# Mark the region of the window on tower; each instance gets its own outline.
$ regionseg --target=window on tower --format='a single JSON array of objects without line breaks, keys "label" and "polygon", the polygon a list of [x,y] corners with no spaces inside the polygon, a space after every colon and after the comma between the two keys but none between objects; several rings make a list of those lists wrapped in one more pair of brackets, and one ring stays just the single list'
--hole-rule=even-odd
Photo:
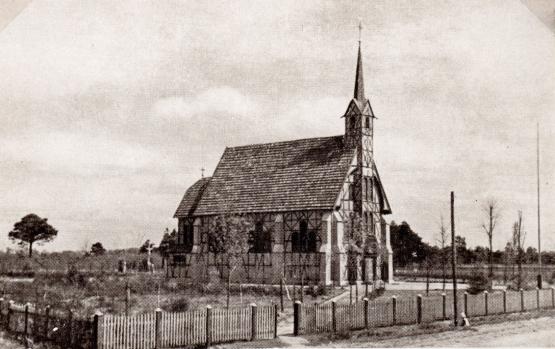
[{"label": "window on tower", "polygon": [[370,201],[371,200],[370,195],[369,186],[369,182],[368,177],[365,177],[364,180],[365,191],[366,201]]},{"label": "window on tower", "polygon": [[370,118],[371,117],[367,116],[365,118],[365,128],[368,128],[369,130],[370,126]]}]

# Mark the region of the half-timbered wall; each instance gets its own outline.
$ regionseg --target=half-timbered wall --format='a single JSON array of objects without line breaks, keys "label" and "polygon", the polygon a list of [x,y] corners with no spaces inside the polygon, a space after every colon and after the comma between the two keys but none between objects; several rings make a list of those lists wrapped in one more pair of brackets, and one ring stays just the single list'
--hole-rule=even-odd
[{"label": "half-timbered wall", "polygon": [[[242,266],[232,272],[231,277],[232,281],[240,280],[248,283],[277,283],[283,277],[287,283],[315,283],[326,282],[326,276],[330,269],[329,244],[331,237],[331,223],[329,219],[322,221],[326,211],[297,211],[280,213],[259,213],[246,215],[247,219],[251,221],[254,231],[258,230],[264,241],[251,239],[251,250],[243,256]],[[224,254],[211,251],[209,247],[209,230],[214,216],[202,216],[194,219],[183,220],[179,228],[189,231],[185,226],[185,222],[193,226],[195,246],[189,249],[175,250],[168,271],[169,276],[176,277],[191,278],[209,281],[217,277],[226,279],[229,271]],[[326,218],[332,215],[328,212]],[[326,250],[329,255],[326,259]]]}]

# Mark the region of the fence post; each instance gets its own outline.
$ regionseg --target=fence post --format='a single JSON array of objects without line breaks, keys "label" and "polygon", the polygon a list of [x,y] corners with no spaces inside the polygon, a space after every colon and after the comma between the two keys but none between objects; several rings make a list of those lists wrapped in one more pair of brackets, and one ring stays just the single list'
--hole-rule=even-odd
[{"label": "fence post", "polygon": [[506,313],[507,311],[507,291],[505,290],[503,290],[503,313]]},{"label": "fence post", "polygon": [[251,341],[255,340],[257,336],[257,305],[254,303],[252,303],[251,306]]},{"label": "fence post", "polygon": [[395,325],[397,321],[396,320],[396,316],[397,310],[396,312],[397,306],[397,298],[396,296],[392,296],[392,321],[393,325]]},{"label": "fence post", "polygon": [[521,311],[523,312],[525,311],[524,300],[524,292],[522,288],[520,290],[521,306]]},{"label": "fence post", "polygon": [[445,321],[446,319],[446,293],[442,293],[442,320]]},{"label": "fence post", "polygon": [[7,318],[6,329],[9,333],[10,329],[10,324],[11,316],[13,311],[12,308],[13,302],[11,299],[8,303],[8,309]]},{"label": "fence post", "polygon": [[294,306],[294,336],[298,336],[300,333],[301,310],[302,303],[299,301],[295,301]]},{"label": "fence post", "polygon": [[94,349],[103,349],[104,329],[103,324],[104,326],[104,316],[101,312],[97,312],[94,316],[93,321],[93,338],[94,342],[93,345]]},{"label": "fence post", "polygon": [[211,344],[212,342],[212,308],[209,304],[206,307],[206,322],[205,327],[206,341],[206,345],[208,348]]},{"label": "fence post", "polygon": [[300,299],[301,303],[304,302],[304,273],[302,273],[301,276],[301,282],[300,295]]},{"label": "fence post", "polygon": [[[161,349],[162,345],[162,316],[162,311],[160,308],[156,308],[155,313],[155,349]],[[126,320],[127,322],[127,317]]]},{"label": "fence post", "polygon": [[488,314],[488,291],[486,291],[488,290],[484,291],[484,295],[485,309],[485,316],[489,315]]},{"label": "fence post", "polygon": [[553,308],[555,308],[555,287],[551,287],[552,305]]},{"label": "fence post", "polygon": [[131,294],[130,288],[128,283],[127,282],[125,289],[125,315],[128,316],[129,316],[129,306],[130,302]]},{"label": "fence post", "polygon": [[4,318],[3,314],[4,300],[3,296],[1,299],[0,297],[0,327],[3,323]]},{"label": "fence post", "polygon": [[47,305],[45,308],[45,315],[43,332],[43,336],[47,341],[49,337],[49,330],[50,312],[50,305]]},{"label": "fence post", "polygon": [[[464,310],[466,317],[470,317],[470,316],[468,312],[468,294],[466,291],[464,294]],[[456,314],[455,317],[457,316]]]},{"label": "fence post", "polygon": [[284,282],[282,277],[280,280],[280,302],[281,310],[283,313],[284,309]]},{"label": "fence post", "polygon": [[29,303],[26,303],[24,309],[24,338],[27,338],[28,334],[29,320]]},{"label": "fence post", "polygon": [[337,330],[337,326],[336,309],[336,301],[332,301],[332,331],[335,333]]},{"label": "fence post", "polygon": [[67,329],[68,334],[68,338],[66,338],[68,342],[70,347],[72,346],[73,342],[73,313],[71,309],[69,309],[68,312],[68,331]]},{"label": "fence post", "polygon": [[278,306],[276,303],[274,306],[274,338],[277,338],[278,336],[277,332],[278,318]]},{"label": "fence post", "polygon": [[417,322],[418,324],[422,323],[422,295],[418,294],[417,297]]},{"label": "fence post", "polygon": [[369,313],[369,302],[368,298],[365,297],[363,300],[364,304],[364,318],[365,328],[368,329],[369,327],[368,315]]}]

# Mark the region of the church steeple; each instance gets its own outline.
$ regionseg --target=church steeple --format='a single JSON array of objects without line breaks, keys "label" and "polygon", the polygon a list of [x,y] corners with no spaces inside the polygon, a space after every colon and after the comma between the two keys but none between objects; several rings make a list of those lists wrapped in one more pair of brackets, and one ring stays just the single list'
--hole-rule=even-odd
[{"label": "church steeple", "polygon": [[373,121],[374,115],[368,99],[366,98],[364,90],[363,67],[362,61],[361,38],[362,25],[360,23],[357,29],[359,29],[358,52],[356,68],[356,72],[354,90],[354,94],[344,115],[345,119],[345,145],[352,148],[360,147],[363,142],[370,146],[365,147],[371,152],[371,147],[373,132]]},{"label": "church steeple", "polygon": [[359,103],[363,104],[365,101],[364,87],[363,74],[362,60],[361,49],[361,42],[359,39],[358,56],[357,61],[356,74],[354,90],[354,99],[356,99]]}]

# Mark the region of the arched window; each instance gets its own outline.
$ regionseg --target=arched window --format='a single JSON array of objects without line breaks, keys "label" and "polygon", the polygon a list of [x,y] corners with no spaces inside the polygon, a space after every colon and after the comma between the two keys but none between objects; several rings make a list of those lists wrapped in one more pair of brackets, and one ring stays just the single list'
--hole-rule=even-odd
[{"label": "arched window", "polygon": [[356,118],[353,116],[351,116],[350,119],[350,131],[353,132],[356,128]]},{"label": "arched window", "polygon": [[251,247],[250,251],[256,253],[262,253],[271,252],[271,233],[268,229],[264,229],[264,221],[259,221],[255,223],[255,229],[251,233]]},{"label": "arched window", "polygon": [[370,126],[370,118],[371,117],[367,116],[365,118],[365,128],[368,128],[369,130]]}]

